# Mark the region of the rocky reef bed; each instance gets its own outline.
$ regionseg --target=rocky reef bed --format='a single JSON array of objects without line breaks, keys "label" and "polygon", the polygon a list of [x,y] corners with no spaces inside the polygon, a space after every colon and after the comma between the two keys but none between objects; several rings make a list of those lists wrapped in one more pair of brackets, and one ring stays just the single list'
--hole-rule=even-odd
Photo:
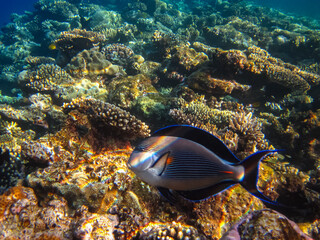
[{"label": "rocky reef bed", "polygon": [[[225,239],[320,239],[320,69],[320,22],[302,17],[295,17],[240,1],[213,1],[204,7],[202,0],[190,5],[181,1],[140,0],[122,1],[91,1],[87,3],[75,0],[65,1],[40,0],[35,5],[35,11],[12,16],[12,22],[0,29],[0,76],[3,90],[0,99],[0,239]],[[126,163],[137,142],[159,128],[172,124],[188,124],[204,129],[220,138],[240,160],[261,149],[286,149],[265,159],[260,165],[259,188],[268,197],[288,206],[284,208],[264,204],[238,185],[199,203],[182,200],[177,206],[164,201],[155,188],[144,183],[128,169]]]}]

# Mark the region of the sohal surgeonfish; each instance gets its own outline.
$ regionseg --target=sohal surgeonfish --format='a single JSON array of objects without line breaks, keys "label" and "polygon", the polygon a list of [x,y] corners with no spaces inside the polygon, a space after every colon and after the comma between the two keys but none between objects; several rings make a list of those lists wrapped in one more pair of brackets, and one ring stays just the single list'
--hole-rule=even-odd
[{"label": "sohal surgeonfish", "polygon": [[130,157],[128,163],[128,167],[139,177],[144,181],[149,184],[157,187],[161,194],[171,202],[176,202],[176,196],[180,195],[188,200],[197,201],[207,198],[222,191],[235,184],[240,183],[248,192],[266,202],[278,205],[278,203],[272,201],[261,193],[257,188],[257,181],[259,170],[259,162],[266,156],[279,150],[266,150],[257,152],[251,155],[241,162],[220,139],[205,131],[195,127],[183,125],[175,125],[164,128],[157,131],[150,137],[145,139],[135,148]]}]

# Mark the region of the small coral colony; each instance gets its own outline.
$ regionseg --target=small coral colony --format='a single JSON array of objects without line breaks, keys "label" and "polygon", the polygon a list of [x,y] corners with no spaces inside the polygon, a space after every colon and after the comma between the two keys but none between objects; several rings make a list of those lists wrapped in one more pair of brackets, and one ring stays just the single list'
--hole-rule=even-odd
[{"label": "small coral colony", "polygon": [[[0,129],[0,239],[240,239],[320,239],[320,69],[320,21],[282,13],[278,11],[249,4],[245,1],[191,1],[139,0],[119,1],[39,0],[33,12],[12,15],[12,21],[1,28],[0,43],[1,80]],[[221,160],[214,161],[195,157],[208,176],[215,171],[215,190],[205,188],[207,195],[197,196],[204,190],[179,188],[175,191],[159,186],[148,181],[143,174],[132,170],[135,159],[127,165],[131,152],[157,150],[162,139],[169,139],[178,146],[158,157],[151,167],[159,175],[184,179],[184,170],[192,177],[194,162],[188,155],[194,153],[196,144],[206,147]],[[168,125],[190,125],[196,135],[172,134],[162,130],[145,142],[140,143],[157,130]],[[261,150],[271,153],[255,166],[256,175],[252,178],[245,162],[236,163]],[[223,182],[236,168],[239,173],[232,184],[224,186]],[[206,136],[221,148],[204,141],[200,136]],[[185,150],[181,141],[192,141]],[[204,178],[198,174],[191,185]],[[273,204],[260,200],[258,196],[263,196]],[[150,162],[142,161],[141,166]]]}]

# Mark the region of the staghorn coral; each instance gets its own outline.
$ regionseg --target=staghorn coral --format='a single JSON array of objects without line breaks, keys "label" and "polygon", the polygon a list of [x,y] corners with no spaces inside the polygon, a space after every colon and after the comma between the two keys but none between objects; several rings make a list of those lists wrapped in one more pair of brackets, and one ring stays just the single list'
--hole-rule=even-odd
[{"label": "staghorn coral", "polygon": [[29,88],[36,91],[43,92],[54,91],[58,88],[60,84],[70,84],[74,81],[69,74],[58,66],[53,64],[41,64],[34,70],[28,70],[24,71],[19,74],[19,80],[20,84]]},{"label": "staghorn coral", "polygon": [[150,131],[147,125],[139,120],[128,112],[112,104],[101,101],[91,98],[78,98],[80,99],[75,99],[70,103],[62,105],[64,110],[67,113],[74,109],[87,115],[90,121],[100,124],[102,123],[104,128],[112,130],[115,134],[119,136],[125,133],[127,138],[144,137],[149,136]]},{"label": "staghorn coral", "polygon": [[106,59],[104,54],[100,52],[95,49],[92,49],[88,50],[84,50],[73,57],[67,67],[67,71],[71,74],[76,77],[80,77],[88,75],[90,77],[95,77],[98,75],[107,75],[111,76],[117,74],[120,70],[118,66],[112,64]]}]

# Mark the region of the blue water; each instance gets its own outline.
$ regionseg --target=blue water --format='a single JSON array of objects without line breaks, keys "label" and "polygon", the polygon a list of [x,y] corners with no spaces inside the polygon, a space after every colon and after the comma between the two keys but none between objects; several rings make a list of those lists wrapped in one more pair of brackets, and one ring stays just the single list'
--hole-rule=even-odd
[{"label": "blue water", "polygon": [[0,26],[2,26],[10,22],[10,16],[12,13],[16,13],[20,14],[25,12],[23,11],[32,11],[33,9],[33,4],[38,1],[36,0],[8,0],[10,1],[4,0],[1,1],[0,16]]},{"label": "blue water", "polygon": [[291,13],[302,16],[306,16],[320,19],[320,1],[318,0],[255,0],[253,1],[257,3],[260,5],[269,7],[280,10],[286,12]]}]

